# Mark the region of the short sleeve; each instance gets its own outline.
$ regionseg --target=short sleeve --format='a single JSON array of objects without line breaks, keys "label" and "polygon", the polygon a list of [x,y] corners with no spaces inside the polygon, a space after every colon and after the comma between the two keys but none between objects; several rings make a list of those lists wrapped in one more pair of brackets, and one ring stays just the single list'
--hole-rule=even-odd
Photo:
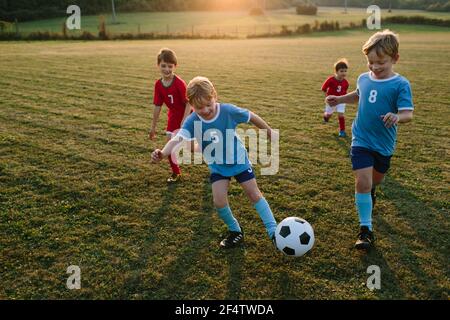
[{"label": "short sleeve", "polygon": [[194,126],[195,118],[196,118],[194,114],[191,114],[191,115],[187,117],[183,124],[181,128],[178,132],[176,136],[182,137],[185,140],[193,140],[195,139]]},{"label": "short sleeve", "polygon": [[411,84],[407,81],[404,82],[403,81],[399,89],[399,93],[397,101],[397,107],[399,111],[402,110],[413,110],[414,108],[412,98],[412,93],[410,85]]},{"label": "short sleeve", "polygon": [[325,92],[326,92],[329,86],[330,78],[328,78],[323,84],[321,90]]},{"label": "short sleeve", "polygon": [[164,102],[163,95],[158,85],[159,80],[155,82],[154,91],[153,104],[156,106],[162,106]]},{"label": "short sleeve", "polygon": [[230,110],[230,114],[232,118],[237,124],[244,123],[248,123],[250,120],[250,112],[246,109],[240,108],[236,106],[231,106]]},{"label": "short sleeve", "polygon": [[359,98],[360,94],[360,84],[361,76],[363,75],[360,75],[357,80],[356,87],[356,92]]}]

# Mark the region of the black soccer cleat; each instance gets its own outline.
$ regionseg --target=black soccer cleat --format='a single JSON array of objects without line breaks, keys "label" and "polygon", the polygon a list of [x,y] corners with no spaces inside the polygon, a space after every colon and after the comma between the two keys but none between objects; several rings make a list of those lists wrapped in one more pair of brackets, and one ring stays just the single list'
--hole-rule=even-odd
[{"label": "black soccer cleat", "polygon": [[375,240],[373,232],[369,230],[370,229],[366,226],[361,226],[360,231],[358,235],[358,238],[354,246],[355,249],[362,250],[368,250],[372,247]]},{"label": "black soccer cleat", "polygon": [[230,231],[227,237],[220,242],[220,246],[223,248],[233,248],[238,246],[242,243],[244,239],[244,235],[243,232],[231,231]]},{"label": "black soccer cleat", "polygon": [[277,249],[276,240],[275,234],[273,234],[273,237],[272,235],[271,240],[275,248],[276,249]]},{"label": "black soccer cleat", "polygon": [[375,206],[376,200],[377,197],[376,196],[376,189],[374,186],[371,190],[372,206],[372,210]]}]

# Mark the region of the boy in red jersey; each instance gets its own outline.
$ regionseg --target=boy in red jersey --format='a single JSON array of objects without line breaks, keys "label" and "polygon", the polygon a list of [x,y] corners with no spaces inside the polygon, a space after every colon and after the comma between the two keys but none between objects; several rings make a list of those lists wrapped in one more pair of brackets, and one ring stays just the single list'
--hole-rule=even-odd
[{"label": "boy in red jersey", "polygon": [[[156,133],[156,127],[163,103],[168,107],[168,120],[166,129],[167,139],[168,142],[180,127],[184,120],[191,113],[191,108],[188,102],[186,94],[186,82],[174,73],[177,66],[177,58],[174,51],[167,48],[162,48],[157,57],[157,64],[162,76],[155,84],[153,103],[155,105],[152,124],[149,134],[149,139],[154,140]],[[172,170],[172,174],[167,180],[167,182],[175,182],[181,179],[181,171],[178,165],[171,156],[168,158]]]},{"label": "boy in red jersey", "polygon": [[[326,95],[341,96],[346,94],[349,86],[349,82],[345,79],[347,74],[348,64],[347,60],[344,58],[336,62],[334,66],[335,71],[335,75],[331,76],[323,83],[322,88]],[[323,116],[324,122],[328,122],[332,115],[335,110],[338,112],[339,128],[340,129],[339,134],[340,137],[346,137],[345,128],[345,119],[344,115],[345,111],[345,104],[340,104],[332,107],[326,103],[324,114]]]}]

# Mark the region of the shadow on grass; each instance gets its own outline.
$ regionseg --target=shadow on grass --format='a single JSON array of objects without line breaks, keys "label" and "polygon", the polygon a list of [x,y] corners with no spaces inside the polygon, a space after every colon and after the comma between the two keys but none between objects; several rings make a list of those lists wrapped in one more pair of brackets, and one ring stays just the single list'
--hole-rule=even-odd
[{"label": "shadow on grass", "polygon": [[[385,220],[382,212],[374,217],[376,227],[380,232],[383,237],[387,238],[392,245],[394,250],[400,257],[400,263],[405,266],[416,277],[413,282],[405,280],[403,286],[408,288],[412,296],[418,298],[447,299],[448,292],[443,285],[438,278],[429,275],[434,273],[431,265],[427,262],[427,258],[420,258],[419,252],[424,250],[428,253],[432,253],[434,263],[439,265],[438,269],[444,273],[444,279],[449,272],[448,263],[450,259],[449,252],[450,235],[448,229],[436,217],[440,208],[434,208],[429,206],[421,200],[399,182],[391,177],[387,176],[384,183],[384,190],[385,195],[397,209],[398,216],[414,231],[416,237],[411,238],[411,235],[404,235],[397,229]],[[425,245],[420,248],[420,244]]]},{"label": "shadow on grass", "polygon": [[[392,270],[385,258],[381,250],[379,250],[376,246],[367,253],[361,252],[361,261],[366,268],[372,265],[376,265],[380,268],[381,278],[381,288],[374,291],[375,295],[380,299],[405,299],[407,298],[405,293],[401,286],[400,281],[394,270]],[[367,273],[365,278],[369,278],[372,274]]]},{"label": "shadow on grass", "polygon": [[282,271],[279,276],[279,281],[278,281],[280,289],[281,289],[281,296],[276,299],[285,300],[293,300],[302,299],[298,297],[298,293],[296,293],[296,289],[294,285],[293,284],[293,280],[286,271]]},{"label": "shadow on grass", "polygon": [[[418,241],[424,244],[427,252],[432,252],[434,263],[439,263],[439,268],[446,275],[449,271],[447,263],[450,259],[449,252],[450,235],[447,228],[438,220],[444,220],[445,216],[439,217],[438,213],[441,208],[430,207],[399,182],[388,175],[382,185],[385,196],[395,206],[398,217],[412,229],[418,238],[411,238],[408,234],[403,235],[400,229],[388,223],[384,217],[392,213],[382,212],[379,206],[375,207],[377,214],[373,214],[374,224],[378,238],[383,238],[388,241],[395,253],[400,257],[400,261],[393,261],[391,265],[401,265],[407,268],[408,272],[414,275],[414,279],[403,279],[401,284],[399,270],[392,270],[380,250],[376,248],[360,258],[367,266],[374,264],[380,267],[382,275],[382,289],[375,292],[380,299],[397,298],[397,299],[414,298],[446,299],[447,293],[443,285],[439,287],[439,280],[430,276],[434,270],[425,270],[427,263],[426,259],[420,259],[416,252],[422,249],[413,243]],[[351,149],[347,141],[337,139],[339,145],[347,152]],[[379,197],[379,202],[384,200]]]},{"label": "shadow on grass", "polygon": [[161,190],[162,203],[158,210],[151,216],[151,220],[152,227],[147,230],[147,237],[145,241],[143,250],[138,260],[133,265],[134,270],[125,281],[124,286],[119,294],[119,299],[130,299],[132,294],[137,293],[143,293],[143,298],[153,298],[152,294],[148,294],[146,289],[144,286],[144,282],[142,278],[142,274],[149,263],[149,258],[155,254],[154,250],[150,247],[159,240],[157,238],[158,233],[164,226],[166,221],[165,220],[170,214],[170,206],[176,201],[177,195],[177,190],[180,184],[176,183],[174,184],[169,184],[166,190]]},{"label": "shadow on grass", "polygon": [[225,253],[227,257],[227,261],[229,268],[229,276],[227,290],[227,294],[225,295],[225,299],[230,300],[237,300],[241,298],[241,293],[242,273],[244,264],[245,256],[245,247],[240,247],[238,248],[232,249]]},{"label": "shadow on grass", "polygon": [[[212,218],[215,213],[212,198],[211,187],[209,179],[205,179],[203,186],[203,192],[202,203],[198,220],[192,222],[192,237],[188,243],[184,243],[183,248],[178,254],[176,259],[169,268],[166,269],[163,278],[157,283],[157,289],[153,292],[148,294],[146,298],[167,299],[188,299],[203,298],[212,284],[203,277],[194,275],[200,270],[206,270],[202,267],[202,263],[211,264],[206,259],[214,259],[225,255],[230,267],[230,276],[228,287],[227,299],[235,299],[239,298],[240,290],[242,262],[244,253],[244,249],[232,250],[228,252],[217,254],[214,252],[208,257],[204,253],[210,250],[215,250],[219,251],[218,244],[219,239],[215,238],[212,233],[211,226],[213,222]],[[185,280],[193,276],[195,277],[187,282]],[[164,202],[160,210],[164,212]],[[217,247],[210,248],[212,244]],[[216,274],[216,270],[211,272]],[[171,199],[167,199],[169,203]]]}]

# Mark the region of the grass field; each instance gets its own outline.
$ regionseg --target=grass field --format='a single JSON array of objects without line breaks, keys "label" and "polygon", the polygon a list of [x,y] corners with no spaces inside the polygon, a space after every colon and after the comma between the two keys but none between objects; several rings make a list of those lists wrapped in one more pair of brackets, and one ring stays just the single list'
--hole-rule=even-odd
[{"label": "grass field", "polygon": [[[319,86],[330,73],[333,62],[342,55],[350,59],[349,80],[353,90],[358,75],[367,68],[360,48],[370,33],[354,31],[327,36],[280,39],[87,42],[20,42],[0,43],[0,249],[1,299],[119,299],[448,299],[450,287],[449,251],[449,216],[450,88],[450,32],[401,33],[401,58],[396,70],[411,80],[416,108],[414,122],[399,127],[399,142],[390,173],[380,191],[374,214],[374,226],[378,239],[376,249],[366,255],[351,250],[359,226],[353,202],[353,179],[348,154],[350,140],[337,138],[337,118],[325,125],[320,122],[324,99]],[[230,189],[230,204],[246,233],[245,247],[227,252],[218,249],[218,242],[226,229],[213,210],[207,166],[183,166],[185,180],[177,185],[167,187],[168,164],[150,165],[150,151],[164,143],[165,113],[160,117],[158,142],[150,142],[146,135],[151,121],[153,84],[159,76],[154,63],[156,53],[164,45],[177,51],[180,63],[178,73],[187,81],[197,75],[207,76],[216,84],[220,99],[255,111],[281,132],[280,171],[276,176],[258,176],[258,183],[279,221],[288,216],[301,216],[314,226],[316,242],[312,251],[301,259],[290,259],[275,251],[257,214],[236,183]],[[381,267],[381,290],[370,291],[366,286],[367,269],[371,264]],[[81,290],[68,290],[66,268],[77,264],[81,269]],[[356,106],[347,106],[347,126],[355,116]]]},{"label": "grass field", "polygon": [[[268,11],[266,15],[261,17],[250,16],[247,11],[217,12],[191,12],[187,14],[183,12],[164,12],[120,13],[118,17],[119,24],[111,24],[111,16],[105,16],[107,24],[107,30],[112,33],[138,32],[173,33],[192,33],[206,35],[225,34],[243,36],[260,33],[279,32],[281,25],[294,26],[307,23],[313,24],[315,20],[321,22],[325,20],[332,21],[339,21],[343,27],[351,22],[359,23],[368,16],[365,8],[349,8],[345,15],[342,8],[320,7],[317,16],[296,15],[294,8],[289,9]],[[61,27],[66,18],[52,19],[19,23],[19,30],[26,34],[33,31],[44,31],[61,32]],[[450,19],[450,13],[429,12],[416,10],[394,10],[390,13],[382,9],[382,18],[394,15],[403,15],[407,16],[420,15],[433,18]],[[81,28],[94,33],[98,33],[99,16],[84,16],[82,11]]]}]

